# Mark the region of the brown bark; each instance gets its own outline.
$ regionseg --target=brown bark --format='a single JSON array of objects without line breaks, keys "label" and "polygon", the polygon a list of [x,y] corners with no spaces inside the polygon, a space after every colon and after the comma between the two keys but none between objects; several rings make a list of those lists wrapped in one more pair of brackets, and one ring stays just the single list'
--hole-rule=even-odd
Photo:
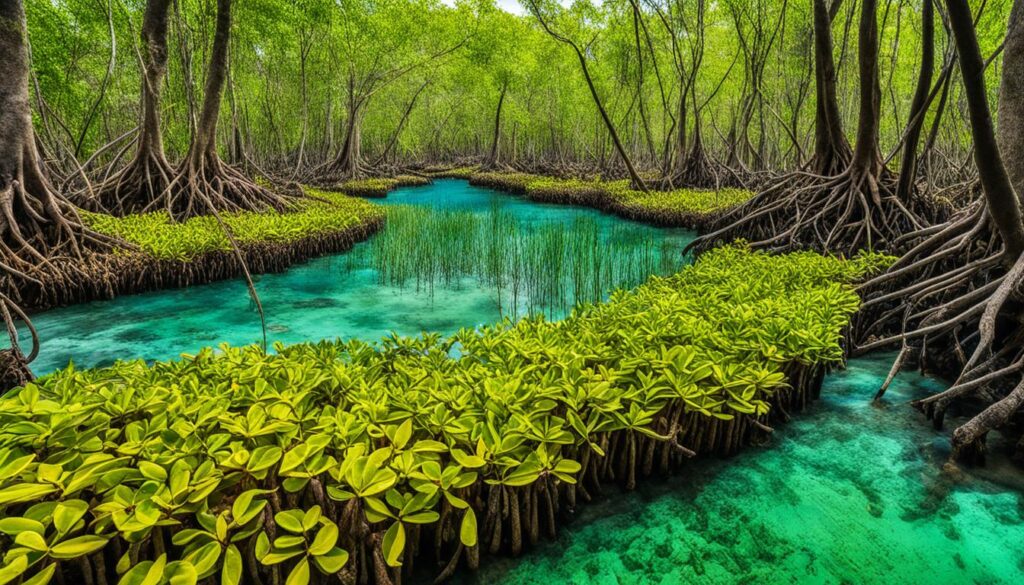
[{"label": "brown bark", "polygon": [[[825,0],[814,0],[814,27],[815,69],[817,96],[815,138],[815,154],[813,164],[813,171],[820,175],[833,176],[845,170],[852,155],[849,143],[844,133],[838,103],[836,73],[833,57],[833,46],[831,30],[832,16],[825,4]],[[835,2],[832,7],[838,7],[839,2]]]},{"label": "brown bark", "polygon": [[529,0],[533,12],[546,32],[555,39],[570,46],[574,51],[581,66],[584,77],[601,118],[624,165],[625,165],[634,187],[646,192],[648,190],[644,181],[639,175],[621,141],[612,121],[605,108],[591,76],[585,55],[578,45],[572,40],[554,31],[543,17],[535,1]]},{"label": "brown bark", "polygon": [[[970,118],[976,164],[988,206],[988,210],[1011,257],[1015,260],[1024,250],[1024,224],[1018,199],[998,145],[988,103],[984,75],[984,64],[967,0],[946,0],[949,16],[957,47]],[[1013,13],[1020,14],[1016,5]],[[1022,153],[1013,153],[1019,157]],[[1011,52],[1007,51],[1008,59]]]},{"label": "brown bark", "polygon": [[854,170],[868,173],[872,178],[881,174],[882,162],[879,147],[880,102],[881,96],[878,61],[879,49],[877,15],[877,0],[862,0],[858,47],[860,87],[860,108],[856,140],[853,156]]},{"label": "brown bark", "polygon": [[228,53],[230,41],[232,0],[217,0],[217,12],[215,32],[207,72],[204,97],[200,117],[189,150],[170,184],[158,198],[148,204],[144,211],[164,208],[176,220],[221,211],[262,211],[270,208],[282,210],[287,207],[289,197],[275,193],[258,185],[235,169],[222,162],[216,149],[216,134],[222,96],[227,76]]},{"label": "brown bark", "polygon": [[501,123],[501,118],[503,106],[508,88],[508,81],[505,81],[502,86],[496,108],[494,124],[494,129],[490,151],[484,166],[486,168],[495,168],[499,163],[500,153]]},{"label": "brown bark", "polygon": [[121,215],[143,210],[165,190],[175,173],[166,158],[163,146],[160,113],[162,86],[167,69],[168,54],[167,37],[170,0],[148,0],[143,18],[141,32],[143,67],[141,94],[141,114],[136,152],[133,158],[124,169],[99,187],[99,204],[105,211]]},{"label": "brown bark", "polygon": [[[18,306],[20,291],[27,285],[40,283],[44,276],[71,280],[83,276],[78,265],[85,260],[89,248],[108,246],[112,241],[86,228],[72,205],[55,191],[48,180],[37,150],[29,103],[29,74],[28,43],[23,0],[4,0],[0,5],[0,269],[0,312],[13,349],[0,355],[0,383],[7,385],[24,381],[28,364],[38,353],[38,339],[27,317]],[[17,319],[26,322],[32,334],[32,349],[28,356],[22,355],[14,324]]]},{"label": "brown bark", "polygon": [[1024,0],[1015,0],[1011,10],[1003,57],[1003,65],[998,108],[998,142],[1001,152],[1007,155],[1004,159],[1010,181],[1019,197],[1024,197]]},{"label": "brown bark", "polygon": [[933,0],[924,0],[922,7],[922,40],[921,63],[917,84],[910,111],[910,120],[903,151],[896,196],[899,200],[906,200],[910,197],[917,173],[917,148],[925,120],[925,115],[928,107],[934,68],[935,49],[934,38],[935,29]]}]

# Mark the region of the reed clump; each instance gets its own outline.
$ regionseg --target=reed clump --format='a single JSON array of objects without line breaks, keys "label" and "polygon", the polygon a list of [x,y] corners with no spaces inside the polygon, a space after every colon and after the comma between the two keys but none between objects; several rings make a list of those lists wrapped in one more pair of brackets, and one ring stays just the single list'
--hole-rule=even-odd
[{"label": "reed clump", "polygon": [[578,218],[569,223],[555,222],[536,224],[519,220],[511,213],[496,207],[483,214],[461,211],[441,211],[419,207],[394,206],[388,209],[388,228],[353,256],[349,266],[370,266],[377,271],[383,284],[433,291],[436,286],[455,287],[470,279],[498,291],[499,308],[508,315],[517,316],[538,312],[550,315],[563,315],[577,303],[602,300],[610,289],[635,287],[653,274],[669,274],[679,269],[684,261],[682,250],[686,241],[667,239],[656,233],[639,234],[631,225],[617,225],[603,231],[596,218]]}]

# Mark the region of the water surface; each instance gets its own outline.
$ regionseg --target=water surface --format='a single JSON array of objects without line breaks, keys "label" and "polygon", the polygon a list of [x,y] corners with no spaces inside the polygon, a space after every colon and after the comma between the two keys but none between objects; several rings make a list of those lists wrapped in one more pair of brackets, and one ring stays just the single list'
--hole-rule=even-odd
[{"label": "water surface", "polygon": [[[507,297],[469,276],[450,286],[435,286],[428,290],[417,290],[415,286],[389,286],[381,283],[381,276],[364,252],[370,243],[361,243],[353,252],[317,258],[278,274],[255,275],[256,286],[265,310],[269,342],[295,343],[340,337],[377,340],[393,331],[412,336],[428,330],[451,334],[459,329],[497,322],[509,310]],[[42,340],[41,354],[32,367],[40,375],[66,366],[72,359],[79,368],[107,365],[118,359],[164,360],[226,342],[237,346],[261,341],[260,321],[242,280],[231,280],[183,289],[167,290],[121,297],[52,310],[32,317]],[[461,180],[438,180],[430,186],[401,188],[379,202],[384,205],[410,205],[488,215],[496,209],[514,216],[520,225],[571,224],[583,218],[595,222],[601,234],[632,235],[636,241],[652,237],[680,250],[695,237],[689,230],[656,228],[582,208],[539,204],[492,190],[475,187]],[[530,298],[519,298],[521,306],[530,305]],[[553,318],[565,311],[549,311]],[[677,253],[679,267],[683,256]]]},{"label": "water surface", "polygon": [[[890,365],[892,356],[879,355],[852,361],[848,370],[828,376],[821,401],[789,424],[779,427],[771,447],[750,449],[730,460],[695,462],[673,479],[641,483],[641,490],[627,495],[610,488],[603,500],[584,507],[558,540],[538,546],[520,559],[486,559],[479,574],[459,576],[464,583],[508,584],[845,583],[1024,583],[1024,504],[1021,475],[998,461],[983,472],[986,478],[966,476],[955,482],[939,472],[948,452],[947,433],[934,432],[906,402],[942,388],[938,382],[910,374],[901,375],[889,390],[885,409],[868,404]],[[271,340],[289,343],[336,337],[379,338],[391,331],[412,335],[424,330],[447,332],[500,319],[496,291],[471,279],[430,292],[380,285],[380,275],[367,266],[351,266],[353,255],[339,254],[296,266],[284,273],[259,276],[257,286],[266,308]],[[260,339],[258,321],[240,280],[132,296],[51,311],[34,317],[45,344],[36,371],[52,371],[73,359],[81,366],[98,366],[120,358],[166,359],[216,343],[246,344]],[[383,204],[408,204],[486,213],[497,205],[526,223],[567,222],[590,216],[608,230],[624,221],[589,210],[537,204],[454,181],[438,181],[434,186],[394,191]],[[682,247],[694,234],[630,224],[640,234],[655,234]]]},{"label": "water surface", "polygon": [[487,559],[476,576],[462,576],[461,582],[493,585],[532,584],[728,584],[735,583],[968,584],[1024,584],[1024,499],[1021,473],[998,459],[982,472],[989,480],[965,474],[955,480],[940,472],[948,454],[948,433],[936,432],[906,402],[944,387],[937,382],[911,373],[901,374],[887,392],[884,408],[868,403],[886,376],[894,356],[884,354],[852,361],[848,370],[828,376],[819,402],[790,423],[778,428],[772,446],[749,449],[732,459],[697,461],[669,480],[642,482],[638,492],[628,494],[610,488],[600,502],[584,506],[556,541],[544,543],[520,559]]}]

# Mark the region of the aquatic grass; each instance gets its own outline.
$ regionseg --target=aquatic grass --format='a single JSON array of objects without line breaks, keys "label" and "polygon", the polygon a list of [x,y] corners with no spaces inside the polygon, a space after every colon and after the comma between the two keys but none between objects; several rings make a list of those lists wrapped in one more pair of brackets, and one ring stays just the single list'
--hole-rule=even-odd
[{"label": "aquatic grass", "polygon": [[572,222],[531,224],[517,219],[513,214],[495,207],[483,214],[460,211],[439,211],[417,207],[395,206],[388,208],[388,228],[352,256],[349,268],[369,266],[377,270],[382,284],[433,291],[435,286],[454,287],[469,278],[498,291],[499,308],[513,317],[540,311],[549,315],[565,313],[577,303],[601,300],[609,289],[635,287],[652,274],[665,274],[676,271],[683,263],[682,244],[674,245],[653,234],[638,235],[628,226],[616,226],[603,236],[596,219],[578,218]]},{"label": "aquatic grass", "polygon": [[[772,411],[796,408],[815,391],[823,369],[842,360],[841,332],[860,303],[850,284],[892,260],[867,254],[848,261],[808,253],[774,256],[733,247],[709,252],[674,276],[654,277],[634,290],[614,292],[609,301],[581,306],[562,322],[537,317],[461,331],[453,336],[389,337],[376,344],[357,341],[279,346],[269,355],[254,346],[201,351],[198,355],[152,365],[136,360],[86,372],[68,368],[0,398],[0,572],[9,579],[74,582],[116,573],[129,583],[170,578],[185,584],[216,577],[235,584],[245,575],[267,582],[308,583],[311,566],[327,575],[344,574],[357,582],[383,573],[393,580],[421,554],[476,565],[482,552],[517,552],[558,527],[560,509],[577,507],[609,481],[633,487],[637,477],[677,468],[692,454],[729,454],[763,433]],[[565,237],[552,233],[530,245],[539,254]]]}]

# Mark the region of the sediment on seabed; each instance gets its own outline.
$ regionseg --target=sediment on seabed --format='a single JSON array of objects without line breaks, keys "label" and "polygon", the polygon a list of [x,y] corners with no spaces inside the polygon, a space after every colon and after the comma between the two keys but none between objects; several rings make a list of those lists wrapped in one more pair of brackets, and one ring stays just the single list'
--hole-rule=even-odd
[{"label": "sediment on seabed", "polygon": [[[72,304],[164,289],[181,288],[241,277],[245,272],[234,251],[219,250],[205,253],[190,259],[161,259],[136,251],[121,251],[111,254],[93,254],[83,263],[77,263],[77,273],[87,275],[68,279],[69,271],[61,270],[59,264],[36,284],[30,283],[20,293],[23,306],[30,311],[39,311]],[[343,252],[382,229],[386,219],[379,217],[366,220],[357,225],[335,232],[317,234],[289,242],[262,242],[240,243],[240,252],[251,274],[280,272],[293,265],[321,256]]]}]

